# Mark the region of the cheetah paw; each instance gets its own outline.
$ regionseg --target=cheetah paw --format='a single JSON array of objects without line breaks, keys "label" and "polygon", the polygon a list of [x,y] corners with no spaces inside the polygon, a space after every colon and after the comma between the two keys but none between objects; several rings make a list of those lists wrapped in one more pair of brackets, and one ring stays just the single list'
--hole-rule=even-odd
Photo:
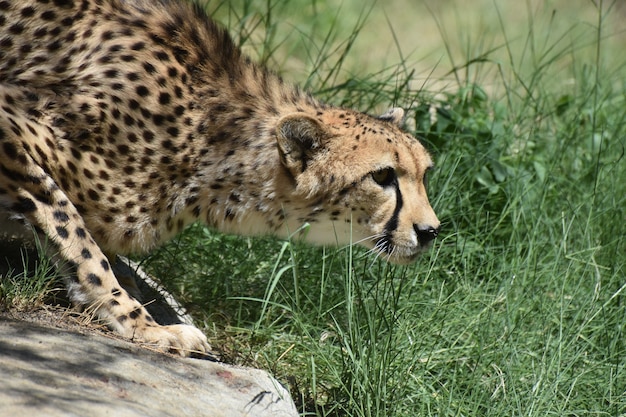
[{"label": "cheetah paw", "polygon": [[177,354],[181,356],[200,356],[198,357],[210,356],[210,346],[206,337],[200,330],[193,326],[182,324],[177,325],[157,326],[151,326],[140,329],[136,329],[132,338],[133,340],[153,347],[161,351]]}]

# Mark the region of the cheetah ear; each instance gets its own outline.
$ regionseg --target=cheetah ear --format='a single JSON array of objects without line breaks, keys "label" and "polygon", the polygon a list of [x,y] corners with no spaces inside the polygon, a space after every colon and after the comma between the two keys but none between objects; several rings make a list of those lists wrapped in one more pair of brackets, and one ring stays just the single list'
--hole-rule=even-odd
[{"label": "cheetah ear", "polygon": [[281,161],[288,169],[295,176],[305,171],[306,167],[317,151],[321,149],[325,141],[330,135],[324,126],[317,120],[303,113],[296,113],[284,117],[279,121],[276,130],[277,143]]},{"label": "cheetah ear", "polygon": [[404,120],[405,113],[403,109],[395,107],[390,109],[382,115],[378,117],[381,120],[385,121],[401,126]]}]

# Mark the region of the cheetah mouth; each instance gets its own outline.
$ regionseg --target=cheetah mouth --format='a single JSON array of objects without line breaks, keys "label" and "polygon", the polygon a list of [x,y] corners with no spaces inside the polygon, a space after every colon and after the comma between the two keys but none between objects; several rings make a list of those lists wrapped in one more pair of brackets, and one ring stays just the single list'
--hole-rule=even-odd
[{"label": "cheetah mouth", "polygon": [[419,256],[429,245],[425,246],[416,246],[400,245],[394,244],[389,236],[383,236],[375,242],[373,249],[376,252],[381,256],[383,256],[386,261],[396,264],[409,264],[415,261]]}]

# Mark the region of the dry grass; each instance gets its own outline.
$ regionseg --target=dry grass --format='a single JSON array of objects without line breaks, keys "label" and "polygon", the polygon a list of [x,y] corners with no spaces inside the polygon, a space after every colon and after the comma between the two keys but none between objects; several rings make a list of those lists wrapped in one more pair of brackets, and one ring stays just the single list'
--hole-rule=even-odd
[{"label": "dry grass", "polygon": [[[311,64],[293,50],[305,44],[310,47],[310,33],[324,37],[326,28],[303,29],[311,16],[337,20],[335,39],[347,39],[365,15],[366,20],[343,65],[344,77],[363,76],[403,62],[411,70],[415,70],[415,87],[429,91],[456,90],[463,81],[479,81],[483,87],[488,88],[498,82],[494,65],[508,61],[506,45],[515,50],[528,50],[526,45],[537,27],[550,28],[552,39],[545,39],[545,46],[551,45],[556,37],[562,37],[561,44],[573,43],[581,49],[581,39],[588,38],[588,42],[582,42],[590,60],[594,58],[594,38],[598,20],[598,8],[592,0],[529,0],[522,2],[502,0],[391,0],[372,3],[358,0],[346,0],[341,2],[315,2],[290,14],[288,18],[277,23],[276,36],[293,39],[300,33],[303,38],[302,43],[286,42],[295,46],[291,48],[277,48],[271,59],[291,79],[301,83],[309,74]],[[626,5],[605,0],[602,7],[606,14],[602,23],[605,47],[610,50],[626,43]],[[262,24],[251,18],[247,27],[253,28],[255,42],[248,42],[244,48],[247,53],[257,57],[264,52],[259,46],[266,37]],[[487,56],[494,69],[485,73],[485,68],[473,68],[469,72],[459,71],[452,75],[452,69],[462,67],[469,60]],[[542,39],[535,39],[537,49],[541,47]],[[621,57],[615,57],[615,62],[620,63]],[[481,80],[471,79],[480,75]]]}]

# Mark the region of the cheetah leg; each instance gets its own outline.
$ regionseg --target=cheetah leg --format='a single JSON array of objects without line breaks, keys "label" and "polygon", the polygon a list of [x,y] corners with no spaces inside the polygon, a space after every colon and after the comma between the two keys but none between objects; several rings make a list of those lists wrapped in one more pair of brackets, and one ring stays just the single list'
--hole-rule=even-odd
[{"label": "cheetah leg", "polygon": [[29,222],[44,231],[58,247],[60,256],[76,266],[76,281],[74,285],[78,286],[84,302],[96,315],[112,329],[125,337],[185,356],[195,353],[205,353],[210,349],[205,335],[195,327],[181,324],[166,326],[158,325],[144,307],[121,287],[112,271],[108,260],[91,236],[76,208],[48,174],[33,159],[24,149],[22,140],[29,130],[15,127],[17,118],[3,118],[0,111],[0,203],[10,211],[22,216]]}]

